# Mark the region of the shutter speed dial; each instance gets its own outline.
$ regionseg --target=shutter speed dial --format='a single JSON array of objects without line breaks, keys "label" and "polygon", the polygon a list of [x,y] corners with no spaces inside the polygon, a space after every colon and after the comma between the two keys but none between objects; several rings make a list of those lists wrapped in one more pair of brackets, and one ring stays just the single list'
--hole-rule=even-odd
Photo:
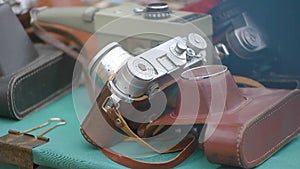
[{"label": "shutter speed dial", "polygon": [[157,2],[155,3],[151,3],[144,9],[139,8],[135,8],[134,11],[137,14],[144,14],[144,17],[148,19],[164,19],[170,17],[170,15],[172,12],[169,8],[168,4],[163,2]]},{"label": "shutter speed dial", "polygon": [[207,43],[205,39],[201,36],[198,34],[194,33],[190,33],[187,38],[187,46],[195,51],[196,56],[197,55],[203,50],[207,48]]},{"label": "shutter speed dial", "polygon": [[152,65],[143,59],[139,58],[133,58],[129,60],[127,64],[129,71],[136,77],[142,80],[144,80],[148,81],[153,79],[154,77],[154,70]]}]

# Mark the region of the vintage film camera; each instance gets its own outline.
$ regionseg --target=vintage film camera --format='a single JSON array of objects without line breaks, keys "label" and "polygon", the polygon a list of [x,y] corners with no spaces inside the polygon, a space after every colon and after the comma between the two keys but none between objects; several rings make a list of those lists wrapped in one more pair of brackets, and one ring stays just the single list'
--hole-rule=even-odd
[{"label": "vintage film camera", "polygon": [[135,57],[131,55],[126,51],[117,43],[112,43],[108,45],[94,57],[90,63],[89,69],[90,73],[96,73],[103,81],[116,72],[116,76],[110,83],[111,89],[114,90],[114,94],[121,99],[125,99],[130,102],[134,100],[134,98],[140,97],[147,93],[147,95],[151,95],[151,91],[162,86],[169,82],[162,76],[169,75],[169,76],[177,72],[181,72],[188,68],[202,65],[206,60],[207,54],[211,54],[208,49],[210,49],[206,39],[198,34],[194,33],[190,33],[186,38],[177,37],[162,44]]},{"label": "vintage film camera", "polygon": [[94,7],[64,7],[43,9],[36,13],[35,20],[48,23],[54,23],[82,30],[88,32],[97,34],[99,49],[101,49],[109,43],[115,41],[119,42],[122,39],[127,38],[122,42],[120,42],[123,48],[127,50],[129,53],[133,54],[144,49],[149,49],[176,36],[185,36],[190,32],[195,32],[195,27],[205,33],[204,34],[210,38],[212,37],[212,20],[210,15],[181,11],[171,10],[166,3],[153,3],[145,7],[131,3],[126,3],[119,5],[107,8],[101,9]]},{"label": "vintage film camera", "polygon": [[[164,153],[171,151],[180,141],[184,140],[189,132],[193,133],[200,145],[205,146],[205,153],[209,161],[221,164],[249,168],[259,165],[295,137],[299,132],[300,119],[298,115],[300,96],[299,90],[287,90],[260,88],[239,88],[235,82],[227,67],[220,65],[202,65],[205,57],[212,57],[213,53],[208,51],[212,49],[204,36],[195,33],[191,33],[184,37],[176,37],[149,50],[139,55],[134,57],[120,47],[119,43],[112,43],[103,48],[95,57],[90,64],[90,72],[95,74],[103,84],[103,88],[92,107],[81,124],[81,131],[85,139],[92,144],[99,147],[102,151],[121,142],[126,138],[131,138],[153,151]],[[161,111],[161,108],[166,108],[162,99],[158,99],[161,92],[168,94],[167,88],[172,88],[174,84],[179,85],[176,103],[171,110]],[[106,153],[111,159],[129,167],[136,166],[137,160],[127,164],[123,154]],[[272,130],[276,131],[271,135],[265,134]],[[146,106],[147,101],[151,102],[150,106]],[[164,135],[170,130],[171,135]],[[234,156],[239,158],[232,161]],[[204,129],[198,126],[205,125]],[[160,128],[166,126],[165,130]],[[187,149],[182,147],[183,151]]]},{"label": "vintage film camera", "polygon": [[[124,114],[125,118],[135,123],[148,123],[158,118],[164,112],[168,105],[175,107],[174,98],[168,103],[170,97],[176,97],[177,88],[176,83],[182,72],[191,68],[204,65],[207,57],[211,57],[213,47],[206,36],[195,33],[190,33],[184,37],[177,36],[137,56],[132,56],[117,43],[115,42],[109,44],[100,51],[91,61],[89,67],[89,71],[95,79],[98,85],[102,87],[102,91],[108,89],[109,91],[103,93],[110,93],[107,97],[99,95],[96,101],[98,104],[93,106],[90,112],[83,121],[82,128],[87,135],[91,135],[90,130],[98,129],[100,133],[107,133],[105,139],[96,139],[98,144],[102,147],[107,147],[115,144],[121,141],[122,136],[116,132],[114,127],[109,127],[110,120],[106,119],[105,115],[101,117],[101,113],[96,113],[99,111],[109,112],[111,107],[116,105],[121,112],[129,112]],[[90,118],[101,120],[96,123],[90,123]],[[166,97],[160,97],[163,91]],[[105,125],[99,128],[95,124]],[[99,117],[93,118],[94,113]],[[99,110],[98,105],[101,107]],[[181,139],[179,136],[177,139]]]}]

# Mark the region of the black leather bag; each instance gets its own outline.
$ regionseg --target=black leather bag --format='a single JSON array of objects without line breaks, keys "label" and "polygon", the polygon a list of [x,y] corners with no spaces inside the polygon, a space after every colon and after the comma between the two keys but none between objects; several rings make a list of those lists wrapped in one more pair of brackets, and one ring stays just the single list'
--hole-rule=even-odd
[{"label": "black leather bag", "polygon": [[72,83],[74,66],[76,61],[61,51],[50,46],[39,44],[33,44],[24,30],[21,24],[8,5],[0,5],[0,88],[0,116],[19,120],[61,96],[71,87]]}]

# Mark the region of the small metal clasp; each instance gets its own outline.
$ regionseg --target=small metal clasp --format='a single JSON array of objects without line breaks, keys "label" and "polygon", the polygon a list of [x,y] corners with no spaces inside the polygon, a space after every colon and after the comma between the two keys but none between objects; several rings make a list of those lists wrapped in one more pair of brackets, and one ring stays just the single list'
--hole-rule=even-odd
[{"label": "small metal clasp", "polygon": [[114,107],[115,109],[119,109],[119,104],[114,98],[115,95],[110,95],[112,96],[107,97],[104,101],[102,105],[102,109],[106,112],[110,109]]},{"label": "small metal clasp", "polygon": [[44,7],[39,7],[31,9],[29,13],[30,13],[31,21],[30,22],[32,23],[36,21],[37,21],[37,17],[38,13],[42,11],[47,9],[49,7],[46,6],[42,6]]},{"label": "small metal clasp", "polygon": [[229,56],[230,54],[226,46],[222,43],[219,43],[215,45],[215,50],[219,56],[225,54],[223,55]]},{"label": "small metal clasp", "polygon": [[37,136],[38,138],[42,137],[47,133],[55,128],[59,126],[67,124],[65,123],[67,122],[63,119],[59,118],[50,118],[48,121],[42,124],[32,128],[25,130],[20,132],[19,134],[23,134],[28,133],[35,130],[42,128],[52,123],[53,122],[58,122],[55,125],[47,129]]}]

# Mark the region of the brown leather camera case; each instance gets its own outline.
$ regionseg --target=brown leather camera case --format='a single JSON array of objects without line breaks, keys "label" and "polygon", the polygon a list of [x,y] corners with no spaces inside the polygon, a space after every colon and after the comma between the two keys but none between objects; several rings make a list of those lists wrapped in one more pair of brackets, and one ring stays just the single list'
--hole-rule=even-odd
[{"label": "brown leather camera case", "polygon": [[282,90],[260,89],[240,89],[241,94],[248,97],[249,101],[243,108],[232,112],[225,112],[219,124],[207,124],[210,125],[215,125],[216,128],[212,135],[205,141],[204,146],[206,156],[210,162],[233,166],[237,166],[245,168],[251,168],[258,165],[263,162],[282,147],[290,141],[299,133],[300,125],[300,118],[299,114],[300,108],[300,94],[298,90],[290,91]]},{"label": "brown leather camera case", "polygon": [[[167,125],[182,125],[194,123],[199,124],[205,124],[204,138],[202,138],[201,147],[204,142],[204,150],[209,162],[245,168],[251,168],[260,164],[294,138],[300,131],[300,90],[285,90],[261,88],[238,88],[238,87],[229,71],[224,66],[212,66],[200,67],[186,72],[186,75],[191,77],[201,75],[201,78],[182,79],[178,82],[179,86],[179,92],[177,100],[177,105],[175,110],[165,115],[148,125],[148,129],[152,126]],[[199,105],[198,110],[197,117],[195,117],[195,105]],[[196,83],[197,89],[194,88]]]},{"label": "brown leather camera case", "polygon": [[[300,90],[286,90],[259,88],[238,88],[232,76],[225,66],[215,65],[198,67],[182,74],[186,77],[178,81],[179,91],[175,110],[162,116],[148,125],[145,129],[150,129],[159,126],[197,124],[204,124],[203,135],[200,145],[204,145],[204,150],[207,157],[210,162],[225,165],[242,167],[243,168],[251,168],[259,165],[294,138],[299,133],[300,125]],[[108,147],[115,144],[121,140],[121,138],[114,138],[111,131],[114,128],[105,126],[105,121],[112,122],[110,125],[117,129],[122,128],[113,123],[114,121],[108,119],[115,119],[115,114],[111,113],[101,113],[101,106],[110,92],[107,86],[103,90],[100,95],[106,97],[99,97],[97,101],[98,105],[94,104],[93,109],[91,110],[81,126],[81,132],[88,141],[98,147]],[[113,157],[110,153],[110,158],[124,165],[129,165],[121,155],[114,154]],[[103,140],[102,136],[108,139]],[[144,166],[144,164],[136,166]]]}]

